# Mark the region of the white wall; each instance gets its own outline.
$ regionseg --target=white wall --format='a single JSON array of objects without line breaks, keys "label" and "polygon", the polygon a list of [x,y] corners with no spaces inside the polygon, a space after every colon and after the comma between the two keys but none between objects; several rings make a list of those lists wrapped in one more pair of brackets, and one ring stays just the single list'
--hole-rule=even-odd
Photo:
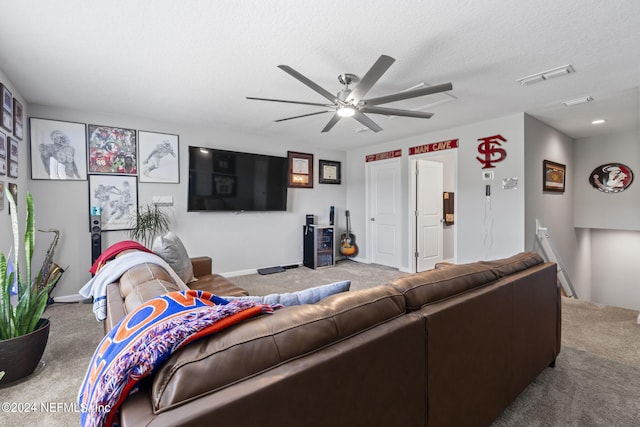
[{"label": "white wall", "polygon": [[[366,155],[402,148],[401,186],[403,190],[401,199],[402,213],[402,235],[408,237],[409,230],[408,193],[409,147],[451,139],[459,139],[457,154],[455,249],[456,262],[469,262],[477,260],[505,257],[524,250],[524,131],[523,114],[473,124],[466,126],[349,151],[347,155],[347,209],[351,211],[353,231],[359,240],[360,258],[367,259],[366,249],[365,162]],[[482,165],[476,160],[479,138],[501,134],[508,141],[502,145],[507,152],[507,159],[494,165],[495,179],[491,182],[492,190],[490,201],[485,196],[485,185],[490,182],[482,181]],[[502,179],[518,176],[520,184],[517,190],[502,190]],[[407,245],[402,245],[400,269],[408,270],[411,264]]]},{"label": "white wall", "polygon": [[[590,288],[590,275],[588,269],[578,268],[586,262],[580,255],[589,256],[579,250],[580,230],[576,230],[573,223],[574,207],[575,179],[574,144],[572,139],[532,117],[525,114],[526,164],[527,185],[526,190],[526,212],[525,216],[526,228],[526,245],[528,249],[541,250],[535,245],[536,219],[546,228],[558,252],[557,259],[565,268],[579,298],[589,300]],[[543,160],[548,160],[566,165],[565,193],[543,191]]]},{"label": "white wall", "polygon": [[[142,118],[108,115],[32,105],[30,115],[36,117],[178,134],[180,146],[180,184],[166,184],[138,183],[139,204],[151,202],[153,196],[164,195],[173,196],[174,206],[169,209],[173,216],[172,229],[183,241],[190,255],[208,255],[212,257],[215,271],[227,275],[254,272],[258,268],[302,262],[302,228],[307,213],[316,214],[319,223],[329,223],[329,206],[334,205],[338,212],[343,212],[346,201],[346,185],[318,184],[317,164],[319,159],[345,161],[346,157],[343,151],[311,149],[301,142],[277,140],[218,129],[177,126]],[[288,150],[314,154],[314,189],[288,189],[288,212],[240,213],[204,212],[187,212],[188,150],[189,145],[259,153],[286,157]],[[29,183],[38,207],[37,220],[40,227],[61,229],[62,237],[57,252],[56,260],[63,267],[70,266],[53,295],[73,295],[90,277],[88,270],[91,264],[89,220],[88,181],[60,181],[34,180]],[[125,231],[103,231],[103,248],[129,237]],[[344,220],[337,223],[344,227]]]},{"label": "white wall", "polygon": [[[575,195],[574,199],[575,207],[574,215],[575,227],[640,231],[640,186],[637,182],[633,182],[625,191],[617,193],[605,193],[593,188],[589,182],[589,177],[594,169],[601,165],[612,162],[622,163],[629,167],[635,174],[640,174],[640,134],[636,131],[580,139],[576,140]],[[634,181],[639,181],[640,177],[636,176]]]},{"label": "white wall", "polygon": [[640,254],[640,232],[633,231],[592,229],[590,233],[591,239],[591,266],[592,280],[591,301],[607,305],[617,306],[640,311],[640,286],[638,286],[638,277],[640,277],[640,262],[638,262],[638,254]]},{"label": "white wall", "polygon": [[640,252],[640,187],[637,176],[629,187],[621,193],[603,193],[593,188],[588,181],[589,176],[596,167],[605,163],[618,162],[627,165],[636,175],[640,170],[640,134],[638,130],[575,140],[575,172],[573,182],[576,189],[574,196],[574,211],[575,225],[582,238],[580,249],[581,253],[589,255],[589,262],[583,262],[584,268],[589,271],[591,276],[590,289],[582,297],[601,304],[620,306],[640,311],[640,289],[637,278],[640,277],[640,264],[637,257]]}]

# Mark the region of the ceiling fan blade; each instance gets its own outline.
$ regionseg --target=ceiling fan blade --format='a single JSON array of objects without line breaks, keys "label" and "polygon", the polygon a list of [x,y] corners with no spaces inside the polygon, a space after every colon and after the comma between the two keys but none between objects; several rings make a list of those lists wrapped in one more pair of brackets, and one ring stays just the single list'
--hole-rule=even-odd
[{"label": "ceiling fan blade", "polygon": [[419,89],[401,92],[381,97],[364,100],[363,101],[366,106],[382,104],[398,101],[442,92],[452,90],[452,83],[446,83],[438,85]]},{"label": "ceiling fan blade", "polygon": [[336,96],[315,83],[309,79],[292,68],[286,65],[279,65],[278,67],[303,83],[327,99],[333,103],[336,103]]},{"label": "ceiling fan blade", "polygon": [[329,131],[341,118],[338,114],[334,114],[334,115],[323,129],[322,129],[321,133],[324,133]]},{"label": "ceiling fan blade", "polygon": [[326,110],[328,111],[323,111],[306,114],[302,115],[294,116],[276,120],[273,122],[280,122],[289,120],[294,119],[311,116],[321,114],[323,114],[328,112],[332,112],[334,110]]},{"label": "ceiling fan blade", "polygon": [[398,116],[419,118],[423,118],[428,119],[432,117],[433,113],[418,111],[405,110],[399,109],[379,107],[365,107],[360,107],[360,111],[364,113],[381,114],[391,116]]},{"label": "ceiling fan blade", "polygon": [[274,99],[264,98],[250,97],[246,97],[246,99],[253,100],[268,101],[275,102],[288,103],[305,105],[320,106],[327,107],[331,107],[334,105],[332,104],[327,104],[308,102],[296,101],[286,100]]},{"label": "ceiling fan blade", "polygon": [[382,55],[379,58],[363,77],[357,85],[352,91],[347,99],[347,102],[359,102],[369,91],[372,87],[396,60],[390,56]]},{"label": "ceiling fan blade", "polygon": [[362,124],[364,125],[371,130],[376,133],[383,130],[383,129],[372,120],[360,111],[356,111],[353,117],[354,118]]}]

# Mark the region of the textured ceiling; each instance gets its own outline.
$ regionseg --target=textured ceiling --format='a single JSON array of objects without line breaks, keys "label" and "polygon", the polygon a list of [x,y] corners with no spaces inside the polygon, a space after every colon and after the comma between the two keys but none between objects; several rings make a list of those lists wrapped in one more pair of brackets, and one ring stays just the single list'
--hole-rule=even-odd
[{"label": "textured ceiling", "polygon": [[[636,0],[595,1],[589,0],[484,0],[480,1],[422,0],[311,1],[275,0],[212,1],[208,0],[115,0],[98,2],[82,0],[0,0],[0,67],[29,103],[151,118],[170,123],[229,129],[305,142],[312,146],[348,149],[526,111],[575,138],[627,129],[638,129],[640,69],[640,3]],[[363,127],[353,119],[342,119],[328,134],[319,133],[332,115],[324,114],[274,124],[276,119],[319,111],[317,107],[246,100],[246,96],[325,102],[324,98],[276,67],[287,64],[331,92],[340,91],[337,75],[351,72],[361,77],[382,53],[397,59],[369,93],[369,97],[387,95],[422,83],[429,85],[451,82],[454,88],[447,96],[435,95],[384,105],[399,108],[427,107],[435,115],[430,119],[370,117],[385,129],[379,133],[354,131]],[[515,79],[570,63],[576,72],[529,86],[520,86]],[[559,102],[592,95],[593,103],[566,108]],[[601,127],[591,126],[590,121],[601,116],[609,121]]]}]

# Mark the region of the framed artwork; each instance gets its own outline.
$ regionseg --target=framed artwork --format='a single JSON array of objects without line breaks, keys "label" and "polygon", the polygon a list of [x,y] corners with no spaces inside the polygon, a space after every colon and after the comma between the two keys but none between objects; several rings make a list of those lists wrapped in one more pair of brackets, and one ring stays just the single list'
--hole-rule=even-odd
[{"label": "framed artwork", "polygon": [[2,108],[0,109],[1,119],[0,125],[9,132],[13,132],[13,95],[5,85],[0,84],[0,90],[2,98]]},{"label": "framed artwork", "polygon": [[330,184],[341,184],[341,163],[337,161],[319,160],[319,183]]},{"label": "framed artwork", "polygon": [[0,175],[5,175],[7,170],[6,171],[7,161],[6,163],[7,153],[6,148],[7,146],[6,141],[7,143],[7,138],[5,134],[2,132],[0,132]]},{"label": "framed artwork", "polygon": [[7,176],[13,178],[18,178],[18,171],[19,161],[18,157],[19,149],[18,142],[15,138],[7,137],[8,164],[7,167]]},{"label": "framed artwork", "polygon": [[543,191],[558,192],[565,192],[566,165],[561,164],[546,160],[543,160]]},{"label": "framed artwork", "polygon": [[137,175],[137,143],[135,130],[116,127],[93,125],[89,124],[88,128],[89,142],[88,140],[89,174],[98,174],[103,173],[108,174],[131,175]]},{"label": "framed artwork", "polygon": [[4,210],[5,198],[5,185],[4,181],[0,181],[0,211],[3,210]]},{"label": "framed artwork", "polygon": [[13,98],[13,128],[14,136],[19,139],[23,141],[24,129],[24,118],[23,107],[21,103],[15,98]]},{"label": "framed artwork", "polygon": [[124,230],[130,229],[135,225],[138,200],[136,176],[109,175],[89,175],[89,208],[86,212],[91,212],[91,207],[101,207],[101,225],[103,231]]},{"label": "framed artwork", "polygon": [[288,180],[288,187],[299,188],[313,188],[313,154],[302,153],[289,151],[288,152],[289,169]]},{"label": "framed artwork", "polygon": [[82,123],[37,118],[29,117],[30,140],[31,180],[87,180],[86,131],[86,125]]},{"label": "framed artwork", "polygon": [[178,135],[142,131],[138,131],[138,149],[140,165],[139,182],[168,183],[180,183],[179,166],[179,139]]}]

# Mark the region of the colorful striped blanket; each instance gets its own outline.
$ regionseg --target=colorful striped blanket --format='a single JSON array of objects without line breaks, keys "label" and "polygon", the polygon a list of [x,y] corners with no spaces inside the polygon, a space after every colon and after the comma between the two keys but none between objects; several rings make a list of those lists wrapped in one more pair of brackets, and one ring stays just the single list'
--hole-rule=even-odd
[{"label": "colorful striped blanket", "polygon": [[239,321],[264,313],[271,313],[280,306],[263,305],[248,301],[228,301],[204,291],[190,290],[168,293],[148,301],[122,319],[103,339],[94,353],[78,395],[78,401],[81,414],[81,426],[110,426],[115,420],[117,410],[139,381],[152,373],[158,367],[175,351],[193,340],[219,331]]}]

